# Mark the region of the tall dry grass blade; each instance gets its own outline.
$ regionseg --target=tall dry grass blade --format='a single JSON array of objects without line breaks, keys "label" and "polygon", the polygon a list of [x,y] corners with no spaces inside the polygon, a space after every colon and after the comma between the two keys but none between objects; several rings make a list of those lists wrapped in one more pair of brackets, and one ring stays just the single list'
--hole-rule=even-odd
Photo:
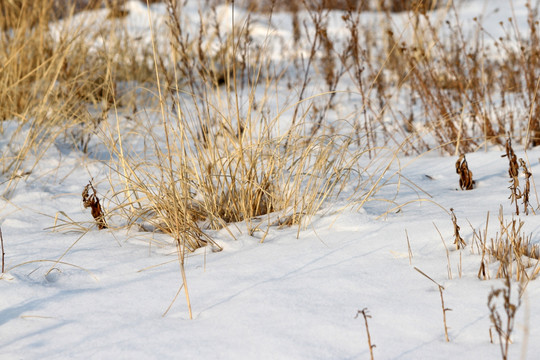
[{"label": "tall dry grass blade", "polygon": [[454,210],[455,209],[451,208],[450,209],[454,231],[454,236],[455,240],[454,241],[454,245],[456,245],[456,250],[458,250],[463,247],[463,249],[466,245],[466,244],[464,240],[461,236],[459,232],[460,228],[457,223],[457,219],[455,215]]},{"label": "tall dry grass blade", "polygon": [[445,288],[441,285],[435,281],[433,279],[418,268],[414,266],[414,269],[431,281],[437,285],[440,294],[441,302],[443,317],[443,322],[445,334],[445,338],[446,342],[449,342],[448,330],[446,318],[446,313],[447,311],[451,311],[451,309],[445,307],[445,305],[443,295],[443,291]]},{"label": "tall dry grass blade", "polygon": [[368,345],[370,353],[370,360],[374,360],[374,358],[373,349],[377,346],[374,344],[372,344],[371,340],[371,336],[369,331],[368,322],[368,318],[371,318],[371,315],[368,314],[368,310],[369,309],[365,308],[363,309],[358,311],[355,317],[355,320],[361,314],[363,315],[366,330],[367,336]]},{"label": "tall dry grass blade", "polygon": [[2,262],[1,271],[2,275],[5,271],[5,258],[4,243],[2,231],[0,226],[0,240],[2,256],[1,260]]}]

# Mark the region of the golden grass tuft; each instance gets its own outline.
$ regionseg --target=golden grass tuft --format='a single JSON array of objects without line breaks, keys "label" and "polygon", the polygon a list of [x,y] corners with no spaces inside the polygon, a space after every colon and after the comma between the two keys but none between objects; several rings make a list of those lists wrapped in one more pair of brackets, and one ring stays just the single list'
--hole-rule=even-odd
[{"label": "golden grass tuft", "polygon": [[[499,230],[495,236],[488,240],[487,233],[487,221],[484,233],[474,231],[472,242],[476,244],[478,250],[482,256],[479,270],[478,277],[482,279],[499,278],[503,279],[507,277],[516,281],[526,284],[531,280],[536,278],[540,272],[540,250],[537,244],[531,243],[532,235],[526,235],[523,231],[524,222],[518,219],[513,219],[509,221],[505,221],[501,207],[498,218],[499,222]],[[490,266],[497,268],[490,272]]]}]

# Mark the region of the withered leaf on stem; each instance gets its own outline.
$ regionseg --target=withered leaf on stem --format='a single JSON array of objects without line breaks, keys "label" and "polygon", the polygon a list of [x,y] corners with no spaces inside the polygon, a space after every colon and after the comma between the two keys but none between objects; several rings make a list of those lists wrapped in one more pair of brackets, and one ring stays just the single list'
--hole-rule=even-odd
[{"label": "withered leaf on stem", "polygon": [[531,187],[530,182],[530,178],[532,174],[529,170],[525,161],[521,158],[520,157],[519,161],[523,171],[523,173],[525,177],[525,186],[522,193],[522,198],[524,209],[525,214],[528,215],[528,207],[530,206],[529,199],[530,189]]},{"label": "withered leaf on stem", "polygon": [[97,192],[90,181],[85,187],[82,193],[82,199],[84,208],[91,208],[91,213],[96,222],[98,229],[105,229],[108,227],[106,223],[103,211],[96,193]]},{"label": "withered leaf on stem", "polygon": [[455,165],[456,167],[456,173],[460,175],[459,183],[461,190],[470,190],[474,189],[476,183],[473,179],[473,173],[469,170],[467,162],[464,153],[458,159]]},{"label": "withered leaf on stem", "polygon": [[510,179],[510,184],[509,188],[511,191],[509,198],[514,205],[515,203],[516,215],[519,215],[519,210],[518,199],[522,199],[522,193],[519,186],[519,181],[518,177],[519,173],[519,165],[514,151],[511,144],[511,139],[508,137],[505,148],[506,152],[502,157],[507,157],[509,162],[509,168],[508,172]]},{"label": "withered leaf on stem", "polygon": [[453,208],[450,208],[452,221],[453,222],[454,230],[454,235],[455,239],[454,244],[456,245],[456,249],[460,249],[465,247],[466,245],[465,241],[464,240],[460,235],[459,230],[460,232],[460,228],[457,223],[457,219],[455,215],[454,210]]}]

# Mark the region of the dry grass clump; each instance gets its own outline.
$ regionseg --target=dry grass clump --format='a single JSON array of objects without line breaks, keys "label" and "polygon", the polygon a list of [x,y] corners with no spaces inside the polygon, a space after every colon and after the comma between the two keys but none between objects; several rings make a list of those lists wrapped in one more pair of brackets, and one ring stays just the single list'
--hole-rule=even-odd
[{"label": "dry grass clump", "polygon": [[[474,151],[490,144],[503,144],[508,136],[528,146],[537,144],[538,115],[537,76],[540,66],[540,42],[537,35],[537,15],[534,7],[528,6],[529,16],[527,33],[520,33],[509,18],[508,26],[501,24],[508,34],[496,40],[484,30],[479,20],[475,19],[477,28],[473,35],[465,34],[455,4],[447,1],[410,1],[396,0],[380,1],[344,0],[310,2],[297,0],[289,1],[247,1],[234,3],[252,11],[267,11],[289,10],[291,14],[294,49],[299,58],[291,59],[292,69],[297,75],[297,83],[291,82],[300,94],[300,101],[306,97],[315,72],[324,82],[319,91],[328,91],[328,96],[313,101],[312,114],[315,133],[343,96],[335,94],[346,82],[348,90],[356,96],[357,110],[348,120],[355,124],[356,130],[367,135],[364,139],[373,147],[391,144],[399,146],[406,142],[402,149],[406,153],[418,153],[437,147],[453,156]],[[203,63],[207,73],[216,76],[218,82],[224,84],[233,59],[239,62],[236,74],[228,79],[238,77],[247,68],[240,56],[244,42],[240,36],[235,36],[236,55],[227,52],[228,62],[221,59],[208,59],[204,51],[192,51],[200,45],[191,37],[191,43],[179,48],[184,54],[195,53],[192,66],[183,68],[201,72],[198,64]],[[342,10],[343,28],[349,32],[348,37],[333,34],[327,27],[330,10]],[[379,10],[387,15],[380,18],[376,32],[362,20],[360,15],[363,10]],[[399,29],[395,18],[406,18],[394,13],[408,10],[407,19]],[[243,25],[243,36],[250,36],[249,21]],[[395,106],[396,98],[408,102],[408,106]],[[223,0],[209,3],[224,4]]]},{"label": "dry grass clump", "polygon": [[[538,84],[534,81],[540,68],[537,55],[540,49],[537,32],[537,11],[529,5],[529,31],[525,34],[518,31],[510,17],[508,26],[501,24],[507,35],[496,40],[484,29],[477,18],[477,30],[474,36],[464,34],[456,8],[452,3],[447,3],[436,13],[423,13],[420,9],[412,12],[408,23],[399,30],[392,25],[392,17],[389,12],[385,22],[387,50],[381,58],[386,59],[383,74],[387,74],[381,81],[382,93],[389,93],[387,89],[389,80],[401,87],[400,96],[410,98],[410,113],[394,111],[388,106],[386,111],[398,122],[402,122],[406,131],[410,132],[415,126],[428,130],[432,143],[417,143],[415,151],[437,147],[452,155],[469,152],[490,144],[503,144],[507,135],[528,146],[537,144],[538,115],[537,94]],[[525,109],[521,113],[517,109]]]},{"label": "dry grass clump", "polygon": [[[190,303],[184,266],[187,253],[207,245],[220,250],[204,230],[228,228],[231,224],[244,220],[249,234],[255,236],[262,242],[272,226],[280,224],[298,225],[299,230],[322,206],[326,199],[337,196],[345,186],[354,186],[361,171],[357,163],[363,152],[351,151],[351,136],[309,132],[304,121],[306,113],[298,109],[298,121],[285,130],[279,128],[281,115],[287,110],[274,111],[270,94],[279,91],[278,79],[268,76],[269,62],[264,57],[264,49],[249,49],[249,20],[228,34],[221,34],[217,17],[214,24],[204,23],[198,38],[190,38],[185,34],[177,5],[172,0],[167,3],[173,50],[165,56],[154,46],[155,65],[160,124],[150,121],[146,132],[141,134],[144,142],[151,145],[142,153],[132,150],[124,140],[119,124],[111,136],[118,140],[110,142],[110,150],[117,160],[113,170],[121,179],[111,197],[117,206],[113,211],[124,216],[128,226],[137,225],[142,229],[161,231],[170,235],[176,242],[188,307]],[[212,54],[205,45],[209,32],[219,41],[218,50]],[[299,107],[292,103],[289,108]],[[168,69],[166,63],[174,65]]]},{"label": "dry grass clump", "polygon": [[[256,132],[250,134],[262,119],[243,119],[245,128],[242,132],[230,131],[230,119],[221,119],[221,123],[207,122],[205,118],[186,119],[182,113],[176,115],[165,113],[168,139],[158,138],[155,133],[149,140],[155,142],[155,151],[147,155],[152,161],[130,157],[124,158],[117,172],[125,174],[126,191],[116,195],[129,196],[129,216],[135,222],[149,223],[164,232],[171,233],[170,221],[172,204],[177,204],[174,213],[179,213],[196,228],[202,226],[214,229],[224,228],[229,224],[245,220],[251,234],[261,229],[261,216],[269,215],[266,229],[273,224],[281,222],[280,218],[287,218],[287,223],[301,225],[303,219],[317,212],[327,198],[335,197],[348,182],[358,178],[353,172],[358,171],[356,163],[360,155],[348,150],[351,140],[340,136],[311,138],[300,133],[300,126],[286,138],[277,136],[270,131],[277,119]],[[208,242],[199,240],[200,233],[187,244],[190,251]],[[169,143],[168,149],[160,148],[160,143]],[[287,148],[284,143],[289,140]],[[118,150],[117,155],[122,156]]]},{"label": "dry grass clump", "polygon": [[[3,100],[0,110],[1,132],[5,123],[16,123],[19,128],[16,134],[24,137],[21,147],[14,141],[2,157],[3,173],[11,177],[5,197],[16,187],[16,179],[34,168],[26,160],[41,154],[59,139],[84,152],[89,151],[90,139],[98,132],[114,158],[111,200],[117,207],[108,207],[108,216],[122,215],[128,225],[138,225],[141,229],[164,232],[171,235],[177,245],[184,289],[189,308],[189,296],[184,265],[187,253],[207,245],[220,250],[204,230],[226,228],[234,223],[245,220],[250,234],[264,239],[271,226],[307,225],[310,217],[319,211],[327,199],[338,196],[345,187],[365,189],[367,185],[360,186],[362,174],[366,171],[357,164],[367,151],[361,134],[339,134],[323,121],[330,108],[341,72],[334,69],[336,62],[321,62],[330,96],[321,95],[323,106],[311,113],[314,96],[301,95],[285,104],[273,104],[270,94],[283,91],[279,84],[283,73],[266,58],[265,49],[251,47],[249,18],[229,33],[223,32],[214,8],[215,19],[202,19],[199,37],[186,34],[178,11],[181,4],[172,0],[168,1],[171,50],[163,54],[154,42],[152,51],[137,48],[128,38],[115,18],[124,14],[114,14],[98,26],[85,21],[72,25],[73,15],[81,8],[73,7],[68,14],[57,14],[52,2],[41,1],[43,6],[29,0],[23,0],[17,11],[3,10],[0,25],[11,30],[0,33],[0,95]],[[155,91],[156,108],[145,110],[160,117],[162,123],[149,122],[147,131],[136,131],[149,146],[137,154],[123,136],[138,136],[121,129],[119,115],[116,124],[108,117],[127,104],[126,88],[131,81]],[[90,208],[99,229],[112,225],[112,220],[105,221],[103,207],[90,183],[82,193],[84,207]],[[335,49],[325,30],[322,13],[311,13],[321,21],[312,46],[314,55],[322,46],[329,58],[335,58]],[[294,111],[294,122],[286,129],[280,128],[280,120],[287,111]],[[98,9],[102,3],[89,1],[85,6]],[[122,8],[122,2],[110,2],[109,9]],[[211,44],[216,39],[219,50],[213,52]],[[308,78],[312,68],[306,67],[303,75]],[[133,105],[133,118],[141,117]],[[61,23],[51,21],[62,17]],[[367,190],[368,197],[375,190]]]},{"label": "dry grass clump", "polygon": [[323,10],[358,10],[360,11],[369,9],[370,0],[315,0],[317,1],[295,0],[290,1],[282,0],[241,0],[237,3],[252,11],[264,12],[266,13],[276,11],[296,11],[304,9],[311,10],[315,10],[319,9]]},{"label": "dry grass clump", "polygon": [[[150,73],[146,60],[137,55],[138,49],[123,39],[113,24],[103,23],[99,26],[80,23],[76,25],[71,22],[73,14],[80,9],[81,4],[75,2],[69,11],[60,11],[57,2],[20,0],[13,2],[0,2],[0,27],[12,29],[0,33],[0,95],[2,102],[0,107],[1,133],[8,119],[15,121],[18,128],[12,135],[11,143],[2,150],[1,173],[8,175],[9,181],[3,196],[9,196],[21,175],[30,173],[38,160],[57,138],[83,151],[87,151],[90,138],[105,118],[110,109],[121,102],[127,91],[117,92],[117,84],[133,80],[144,81]],[[106,34],[108,42],[102,47],[97,46],[96,40]],[[29,154],[33,155],[34,163],[26,163]]]},{"label": "dry grass clump", "polygon": [[378,0],[378,5],[383,11],[398,12],[409,11],[418,12],[424,14],[429,11],[433,10],[440,6],[445,1],[431,0]]},{"label": "dry grass clump", "polygon": [[412,1],[408,0],[318,0],[314,1],[298,0],[287,1],[283,0],[239,0],[239,4],[254,11],[268,12],[275,11],[296,11],[299,9],[313,10],[322,9],[348,11],[348,10],[359,11],[378,10],[394,12],[416,11],[424,12],[435,9],[440,6],[443,1],[431,0],[416,0]]},{"label": "dry grass clump", "polygon": [[[150,224],[155,228],[174,235],[178,230],[175,222],[171,222],[172,214],[180,214],[187,227],[198,230],[192,232],[193,240],[183,236],[181,240],[187,250],[192,251],[209,242],[202,235],[201,228],[219,229],[240,221],[246,221],[250,235],[262,230],[261,242],[272,224],[305,225],[307,219],[318,211],[327,199],[337,196],[347,186],[354,187],[364,171],[357,163],[367,150],[355,149],[355,138],[349,135],[327,132],[326,126],[316,121],[312,128],[306,124],[309,110],[302,110],[301,104],[307,101],[300,92],[296,101],[281,111],[275,112],[270,94],[279,92],[278,78],[266,76],[273,71],[268,60],[261,56],[265,50],[252,51],[248,43],[250,27],[249,19],[230,34],[214,33],[221,42],[215,55],[210,55],[204,45],[209,28],[218,29],[220,24],[204,24],[207,28],[200,31],[199,38],[188,38],[185,33],[175,3],[168,1],[173,50],[171,54],[175,67],[169,71],[157,65],[158,80],[163,78],[166,82],[160,95],[162,125],[149,133],[145,140],[152,145],[153,150],[140,157],[125,147],[119,148],[117,142],[111,150],[119,159],[117,171],[123,178],[124,188],[113,195],[130,223]],[[284,111],[293,111],[295,120],[287,129],[279,129],[280,120]],[[222,79],[216,82],[218,68]],[[157,58],[163,55],[155,52]]]},{"label": "dry grass clump", "polygon": [[[484,233],[474,231],[472,242],[476,245],[477,249],[482,256],[480,267],[478,274],[479,278],[483,279],[498,278],[504,278],[508,277],[519,282],[527,283],[528,281],[537,277],[540,270],[540,250],[538,245],[531,243],[532,235],[526,235],[523,231],[524,222],[518,219],[514,219],[505,222],[501,208],[499,215],[499,230],[495,236],[488,240],[487,235],[487,222]],[[490,264],[497,269],[494,272],[490,271]]]},{"label": "dry grass clump", "polygon": [[46,23],[50,21],[51,9],[53,5],[53,1],[38,1],[38,6],[32,6],[31,1],[19,0],[11,0],[13,1],[2,0],[0,3],[0,9],[1,29],[6,30],[11,28],[32,27],[40,23]]}]

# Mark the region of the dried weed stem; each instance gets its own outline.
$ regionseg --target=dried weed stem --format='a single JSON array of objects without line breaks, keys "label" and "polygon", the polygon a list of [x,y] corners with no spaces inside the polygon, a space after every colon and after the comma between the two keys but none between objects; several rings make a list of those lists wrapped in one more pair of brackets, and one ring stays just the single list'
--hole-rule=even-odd
[{"label": "dried weed stem", "polygon": [[453,208],[450,208],[453,226],[454,228],[454,238],[455,236],[454,244],[456,245],[456,249],[458,250],[465,247],[467,245],[466,244],[463,238],[461,237],[459,232],[460,228],[457,223],[457,219],[455,215],[454,210]]},{"label": "dried weed stem", "polygon": [[85,187],[82,193],[82,199],[84,208],[91,208],[91,213],[95,221],[97,226],[100,230],[108,228],[105,218],[104,213],[100,204],[100,202],[95,189],[90,181]]},{"label": "dried weed stem", "polygon": [[374,360],[373,349],[377,346],[373,344],[372,345],[368,324],[368,318],[371,318],[371,315],[368,314],[368,310],[369,309],[365,308],[363,309],[358,311],[355,317],[356,320],[361,313],[364,319],[367,336],[368,346],[369,346],[370,356],[371,360]]},{"label": "dried weed stem", "polygon": [[[531,190],[530,179],[532,175],[532,174],[529,170],[525,161],[521,158],[520,157],[519,161],[525,177],[525,186],[522,192],[522,201],[524,209],[525,214],[528,216],[530,203],[529,202],[530,188]],[[531,210],[533,210],[531,206]]]},{"label": "dried weed stem", "polygon": [[[497,289],[493,289],[488,296],[488,308],[490,312],[490,320],[498,335],[501,354],[503,360],[508,359],[508,354],[509,346],[512,342],[511,335],[514,328],[515,318],[516,313],[521,304],[521,297],[518,297],[516,304],[512,302],[511,294],[512,286],[510,276],[505,276],[504,287]],[[502,306],[504,310],[504,320],[498,310],[496,302],[498,298],[502,298]]]},{"label": "dried weed stem", "polygon": [[437,285],[440,293],[441,302],[443,318],[443,322],[445,334],[445,339],[448,343],[449,341],[448,330],[446,316],[446,312],[451,310],[450,308],[446,308],[445,305],[443,295],[443,291],[445,288],[430,277],[417,267],[414,267],[414,269]]},{"label": "dried weed stem", "polygon": [[5,271],[5,257],[4,244],[2,231],[0,226],[0,240],[2,256],[1,262],[2,261],[1,273],[3,274]]},{"label": "dried weed stem", "polygon": [[519,166],[517,158],[511,144],[511,140],[512,139],[508,138],[505,147],[506,153],[500,157],[508,157],[509,167],[508,173],[510,178],[510,184],[509,188],[511,192],[509,199],[511,199],[511,203],[515,204],[516,215],[519,215],[519,206],[518,201],[522,196],[521,192],[519,188],[519,178],[518,180],[519,172]]}]

